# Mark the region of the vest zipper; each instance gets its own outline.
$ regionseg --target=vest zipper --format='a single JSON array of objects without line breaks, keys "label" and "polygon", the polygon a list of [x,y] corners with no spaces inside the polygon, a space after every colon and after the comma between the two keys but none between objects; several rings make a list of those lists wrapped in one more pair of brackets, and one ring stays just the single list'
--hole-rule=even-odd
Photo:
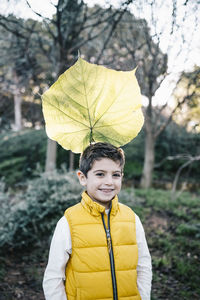
[{"label": "vest zipper", "polygon": [[116,277],[115,270],[114,257],[113,253],[112,242],[110,230],[110,214],[111,208],[108,214],[108,228],[106,228],[106,226],[103,213],[101,213],[102,220],[103,224],[107,239],[107,243],[109,254],[111,270],[112,283],[113,291],[113,298],[114,300],[118,300],[117,292],[117,288]]}]

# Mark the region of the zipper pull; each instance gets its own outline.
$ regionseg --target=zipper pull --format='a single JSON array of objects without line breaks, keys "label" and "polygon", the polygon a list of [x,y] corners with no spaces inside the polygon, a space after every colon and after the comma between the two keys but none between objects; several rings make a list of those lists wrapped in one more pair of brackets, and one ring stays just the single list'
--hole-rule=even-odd
[{"label": "zipper pull", "polygon": [[107,238],[110,238],[110,230],[108,229],[106,229],[106,232]]},{"label": "zipper pull", "polygon": [[106,229],[107,243],[109,254],[111,250],[111,239],[110,230],[108,229]]}]

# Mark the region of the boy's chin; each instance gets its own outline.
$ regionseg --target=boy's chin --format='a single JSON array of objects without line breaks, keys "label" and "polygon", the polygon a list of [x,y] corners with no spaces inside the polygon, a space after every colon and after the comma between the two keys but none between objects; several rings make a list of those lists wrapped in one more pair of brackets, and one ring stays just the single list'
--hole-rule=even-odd
[{"label": "boy's chin", "polygon": [[101,191],[98,192],[100,193],[94,194],[89,194],[87,191],[87,193],[93,201],[94,201],[106,207],[106,206],[110,206],[111,201],[114,199],[117,194],[114,192],[113,194],[113,191],[109,193],[105,193]]}]

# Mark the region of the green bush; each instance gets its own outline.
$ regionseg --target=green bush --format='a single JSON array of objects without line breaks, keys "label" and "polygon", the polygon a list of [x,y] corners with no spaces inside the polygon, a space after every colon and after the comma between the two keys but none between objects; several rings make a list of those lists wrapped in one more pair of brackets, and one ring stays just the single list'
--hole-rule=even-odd
[{"label": "green bush", "polygon": [[[46,155],[47,136],[44,129],[38,130],[31,129],[18,132],[9,132],[5,134],[0,134],[0,174],[4,179],[7,186],[12,186],[20,182],[26,181],[27,178],[34,178],[38,166],[40,166],[40,170],[44,170]],[[57,167],[60,168],[63,164],[67,165],[69,161],[69,151],[64,150],[61,146],[58,145],[57,150]],[[79,155],[75,154],[75,166],[77,169],[78,165]]]},{"label": "green bush", "polygon": [[[192,132],[188,132],[185,128],[178,125],[174,122],[171,122],[158,138],[156,142],[155,152],[155,156],[156,163],[162,161],[165,157],[170,156],[176,156],[177,154],[197,156],[200,150],[199,146],[200,144],[200,135]],[[171,180],[172,176],[176,173],[179,167],[184,164],[185,160],[181,158],[174,160],[167,160],[159,167],[155,168],[155,173],[157,173],[158,178],[165,180]],[[198,162],[192,164],[187,168],[184,169],[181,174],[181,178],[186,178],[190,183],[198,182],[198,179],[200,179],[199,164]]]},{"label": "green bush", "polygon": [[[22,194],[15,195],[15,205],[7,204],[2,206],[1,211],[2,216],[0,220],[0,246],[1,250],[12,249],[21,249],[29,246],[30,245],[38,244],[46,237],[50,236],[58,220],[63,214],[66,208],[80,201],[81,195],[81,187],[73,174],[67,173],[58,173],[56,172],[48,176],[44,174],[39,178],[29,181],[27,190]],[[4,193],[8,199],[9,194],[4,192]],[[2,193],[4,187],[1,183]]]},{"label": "green bush", "polygon": [[9,202],[10,201],[8,193],[6,193],[5,184],[5,182],[1,181],[0,182],[0,207],[1,211],[0,216],[0,224],[2,224],[3,226],[5,219],[6,221],[6,216],[8,215],[10,211],[10,207]]},{"label": "green bush", "polygon": [[139,180],[141,176],[142,172],[144,156],[144,131],[142,130],[138,136],[129,143],[122,147],[125,153],[126,158],[126,162],[124,170],[125,177],[126,179],[130,179]]},{"label": "green bush", "polygon": [[44,130],[27,130],[19,132],[10,132],[6,134],[0,134],[0,150],[1,148],[0,157],[0,174],[4,178],[7,185],[12,185],[18,182],[26,180],[27,177],[31,177],[38,164],[43,168],[44,167],[46,150],[46,135]]},{"label": "green bush", "polygon": [[199,238],[200,236],[200,224],[181,224],[177,227],[176,232],[177,234],[182,235],[188,236],[196,238]]}]

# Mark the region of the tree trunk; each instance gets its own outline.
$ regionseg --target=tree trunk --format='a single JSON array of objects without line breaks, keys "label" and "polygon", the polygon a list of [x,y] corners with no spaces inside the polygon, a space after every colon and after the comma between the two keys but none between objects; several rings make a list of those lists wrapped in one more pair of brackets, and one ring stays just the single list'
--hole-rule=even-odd
[{"label": "tree trunk", "polygon": [[18,88],[17,87],[14,95],[14,111],[15,117],[14,130],[16,131],[20,131],[22,128],[22,122],[21,105],[22,101],[20,93]]},{"label": "tree trunk", "polygon": [[57,143],[54,141],[48,138],[47,147],[46,155],[45,172],[50,172],[56,169],[56,163]]},{"label": "tree trunk", "polygon": [[143,170],[142,176],[141,180],[140,185],[142,188],[147,188],[151,187],[152,183],[152,178],[154,166],[155,156],[155,140],[154,138],[151,130],[147,130],[146,132],[145,143],[145,154]]},{"label": "tree trunk", "polygon": [[22,114],[21,109],[22,99],[19,86],[19,80],[16,74],[16,72],[13,72],[13,77],[15,85],[14,94],[14,114],[15,118],[14,123],[14,130],[16,131],[20,131],[22,128]]}]

